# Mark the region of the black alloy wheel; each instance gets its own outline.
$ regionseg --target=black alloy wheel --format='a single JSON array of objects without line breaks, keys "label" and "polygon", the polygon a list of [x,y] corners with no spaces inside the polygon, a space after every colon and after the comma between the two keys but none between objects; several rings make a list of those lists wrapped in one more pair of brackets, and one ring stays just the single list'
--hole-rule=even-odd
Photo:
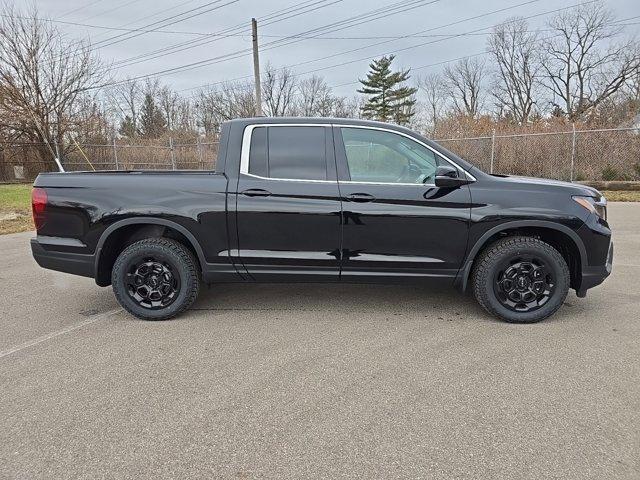
[{"label": "black alloy wheel", "polygon": [[136,317],[147,320],[165,320],[176,316],[188,309],[196,299],[199,291],[200,281],[199,265],[191,251],[182,244],[174,240],[166,238],[148,238],[136,242],[126,247],[117,258],[112,269],[112,284],[115,296],[123,308]]},{"label": "black alloy wheel", "polygon": [[555,284],[552,271],[546,265],[543,260],[536,257],[529,256],[527,257],[516,257],[505,262],[502,267],[498,269],[494,278],[494,291],[501,304],[507,308],[516,312],[532,312],[544,306],[551,298],[555,289]]},{"label": "black alloy wheel", "polygon": [[471,281],[475,297],[481,306],[489,313],[509,322],[516,323],[531,323],[540,321],[552,315],[562,306],[567,295],[570,284],[570,275],[567,263],[559,251],[547,243],[537,238],[524,236],[508,236],[496,241],[480,253],[474,262],[471,277]]},{"label": "black alloy wheel", "polygon": [[127,288],[129,296],[143,308],[154,309],[161,309],[170,305],[176,298],[180,289],[180,282],[179,277],[175,275],[170,264],[164,260],[164,262],[152,256],[148,256],[131,262],[127,270],[126,279]]}]

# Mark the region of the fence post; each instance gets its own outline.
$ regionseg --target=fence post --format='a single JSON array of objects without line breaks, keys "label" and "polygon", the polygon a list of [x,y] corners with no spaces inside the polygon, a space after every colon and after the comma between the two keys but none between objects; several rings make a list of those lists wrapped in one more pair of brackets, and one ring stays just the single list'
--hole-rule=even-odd
[{"label": "fence post", "polygon": [[573,123],[572,126],[572,150],[571,155],[570,176],[570,181],[573,182],[574,176],[575,161],[576,151],[576,132],[575,123]]},{"label": "fence post", "polygon": [[59,171],[60,172],[64,172],[65,170],[62,164],[62,157],[61,159],[60,152],[58,143],[56,140],[55,147],[55,157],[54,159],[58,167]]},{"label": "fence post", "polygon": [[169,144],[171,159],[172,169],[175,170],[176,170],[176,166],[175,159],[174,149],[172,137],[169,137]]},{"label": "fence post", "polygon": [[201,170],[204,170],[204,164],[203,160],[201,144],[200,137],[197,137],[197,148],[198,156],[200,164]]},{"label": "fence post", "polygon": [[490,169],[490,173],[493,174],[494,167],[495,149],[495,129],[493,129],[492,132],[491,150]]},{"label": "fence post", "polygon": [[115,166],[116,171],[120,170],[119,169],[119,166],[117,154],[116,142],[116,138],[114,136],[113,143],[113,151]]}]

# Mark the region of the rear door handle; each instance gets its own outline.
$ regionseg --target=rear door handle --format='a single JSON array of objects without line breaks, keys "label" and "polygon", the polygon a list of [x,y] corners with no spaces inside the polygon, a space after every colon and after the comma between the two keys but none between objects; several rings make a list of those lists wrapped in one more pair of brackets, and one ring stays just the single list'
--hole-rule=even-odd
[{"label": "rear door handle", "polygon": [[249,189],[242,191],[241,194],[246,196],[253,197],[267,197],[271,195],[271,192],[268,191],[263,189]]},{"label": "rear door handle", "polygon": [[369,194],[365,193],[354,193],[349,195],[348,195],[347,199],[350,201],[362,203],[375,201],[375,197]]}]

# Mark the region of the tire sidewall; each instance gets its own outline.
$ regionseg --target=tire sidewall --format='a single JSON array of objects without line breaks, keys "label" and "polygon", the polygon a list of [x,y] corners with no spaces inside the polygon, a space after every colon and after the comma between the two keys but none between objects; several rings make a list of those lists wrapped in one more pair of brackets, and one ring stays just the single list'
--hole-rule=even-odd
[{"label": "tire sidewall", "polygon": [[[482,286],[485,291],[485,295],[495,313],[508,322],[519,323],[533,323],[546,318],[555,312],[564,302],[569,286],[568,270],[566,264],[562,258],[556,258],[551,252],[539,245],[529,245],[527,246],[511,246],[497,253],[494,260],[486,271],[486,276]],[[539,258],[550,268],[555,284],[554,292],[545,305],[538,309],[530,312],[516,312],[504,306],[497,297],[494,288],[494,281],[496,274],[502,267],[506,260],[521,255],[531,255]]]},{"label": "tire sidewall", "polygon": [[[176,315],[182,311],[191,291],[194,287],[190,267],[183,259],[170,249],[158,244],[149,243],[144,245],[133,244],[126,248],[117,259],[112,270],[112,283],[115,294],[123,307],[135,316],[149,320],[163,320]],[[178,295],[168,307],[155,310],[142,307],[129,295],[125,280],[127,272],[133,263],[140,260],[146,256],[152,256],[159,261],[163,261],[169,264],[174,274],[178,276],[180,285]]]}]

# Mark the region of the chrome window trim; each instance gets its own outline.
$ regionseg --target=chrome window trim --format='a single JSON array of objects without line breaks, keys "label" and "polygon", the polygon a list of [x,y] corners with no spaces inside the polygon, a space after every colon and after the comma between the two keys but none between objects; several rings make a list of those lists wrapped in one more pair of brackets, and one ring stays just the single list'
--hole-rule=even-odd
[{"label": "chrome window trim", "polygon": [[268,123],[262,124],[258,123],[245,126],[243,134],[241,154],[240,165],[240,174],[252,177],[266,180],[283,181],[311,182],[316,183],[337,183],[336,181],[330,180],[293,179],[285,178],[280,178],[264,177],[249,173],[249,165],[250,147],[253,130],[260,127],[311,127],[331,127],[331,124],[319,124],[314,123],[310,124],[306,123]]},{"label": "chrome window trim", "polygon": [[436,184],[403,183],[385,182],[380,182],[346,181],[299,179],[264,177],[249,173],[249,158],[252,133],[255,128],[264,127],[323,127],[354,128],[382,131],[403,136],[419,144],[428,149],[465,174],[468,179],[475,182],[476,178],[453,161],[428,145],[406,133],[387,128],[362,125],[315,123],[258,123],[245,126],[243,134],[240,164],[240,174],[256,178],[267,180],[321,183],[335,183],[377,185],[415,186],[422,187],[434,187]]}]

